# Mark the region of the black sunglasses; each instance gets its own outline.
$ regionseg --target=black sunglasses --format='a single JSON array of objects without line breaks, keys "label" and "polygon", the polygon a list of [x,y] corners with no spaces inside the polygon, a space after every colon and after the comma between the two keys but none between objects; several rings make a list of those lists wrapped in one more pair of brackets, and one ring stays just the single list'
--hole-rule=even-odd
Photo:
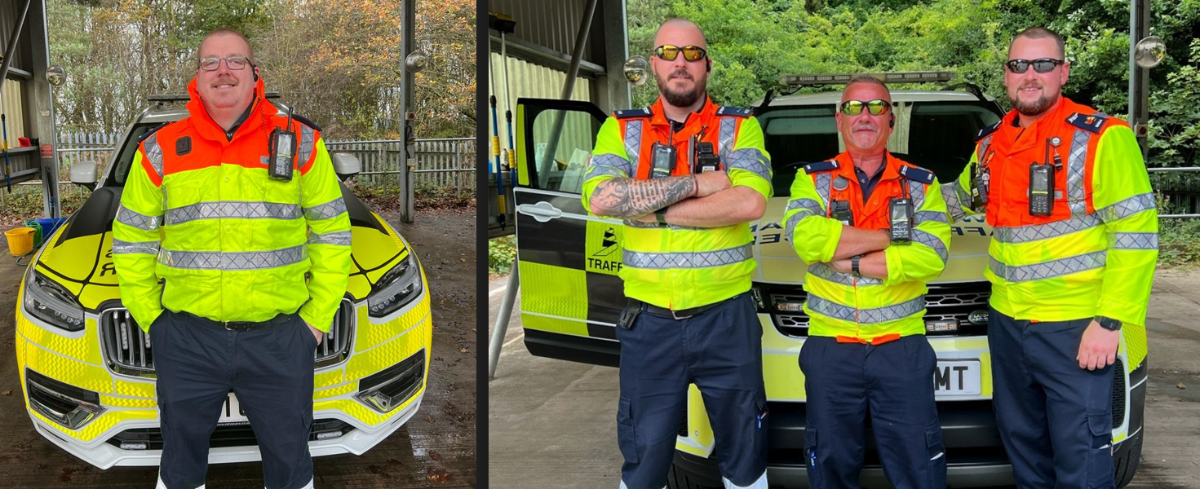
[{"label": "black sunglasses", "polygon": [[706,57],[706,49],[692,45],[680,47],[667,44],[656,47],[654,51],[655,56],[667,61],[674,61],[682,51],[685,60],[692,62],[701,60]]},{"label": "black sunglasses", "polygon": [[1045,58],[1041,58],[1033,60],[1019,59],[1008,60],[1005,64],[1010,72],[1017,74],[1025,73],[1031,65],[1037,73],[1046,73],[1052,71],[1055,67],[1064,63],[1064,61],[1059,59]]}]

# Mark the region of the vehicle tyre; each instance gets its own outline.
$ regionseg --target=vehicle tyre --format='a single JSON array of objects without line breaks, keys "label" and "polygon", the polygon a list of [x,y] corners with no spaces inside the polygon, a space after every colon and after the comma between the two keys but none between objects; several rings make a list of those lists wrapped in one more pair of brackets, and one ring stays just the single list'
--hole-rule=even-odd
[{"label": "vehicle tyre", "polygon": [[673,463],[668,473],[667,489],[721,489],[723,487],[719,479],[714,486],[711,481],[692,473],[681,467],[678,463]]},{"label": "vehicle tyre", "polygon": [[1120,488],[1129,484],[1132,480],[1137,471],[1139,465],[1142,448],[1142,434],[1138,433],[1134,438],[1127,441],[1130,445],[1129,449],[1120,452],[1114,455],[1114,462],[1116,487]]}]

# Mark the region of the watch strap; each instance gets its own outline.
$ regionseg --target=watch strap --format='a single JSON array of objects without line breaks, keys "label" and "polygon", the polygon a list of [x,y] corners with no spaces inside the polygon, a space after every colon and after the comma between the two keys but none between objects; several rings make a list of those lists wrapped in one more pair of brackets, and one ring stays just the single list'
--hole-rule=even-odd
[{"label": "watch strap", "polygon": [[860,269],[860,263],[861,255],[856,255],[851,258],[851,271],[854,276],[859,277],[861,276]]},{"label": "watch strap", "polygon": [[667,226],[667,222],[665,218],[666,207],[655,212],[655,216],[657,221],[660,226]]},{"label": "watch strap", "polygon": [[1120,330],[1122,326],[1122,322],[1118,320],[1104,316],[1097,315],[1094,319],[1099,325],[1105,329],[1112,331],[1116,331]]}]

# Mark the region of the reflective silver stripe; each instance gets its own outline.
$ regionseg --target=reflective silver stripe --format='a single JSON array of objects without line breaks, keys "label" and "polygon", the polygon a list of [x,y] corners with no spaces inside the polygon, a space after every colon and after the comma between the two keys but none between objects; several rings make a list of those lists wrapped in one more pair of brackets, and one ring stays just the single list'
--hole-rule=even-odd
[{"label": "reflective silver stripe", "polygon": [[347,246],[351,246],[352,233],[349,231],[339,231],[319,234],[315,233],[310,230],[308,236],[307,244],[314,244],[341,245]]},{"label": "reflective silver stripe", "polygon": [[633,176],[632,167],[629,161],[614,154],[608,153],[593,156],[591,167],[586,175],[589,177],[599,175],[612,175],[620,177],[629,177]]},{"label": "reflective silver stripe", "polygon": [[994,258],[990,259],[989,267],[992,273],[1009,282],[1024,282],[1052,278],[1102,268],[1106,262],[1106,250],[1099,251],[1051,261],[1027,265],[1015,266],[1004,264]]},{"label": "reflective silver stripe", "polygon": [[932,221],[945,223],[949,222],[946,214],[934,211],[917,211],[915,214],[915,223],[919,225],[922,223]]},{"label": "reflective silver stripe", "polygon": [[946,203],[949,214],[956,222],[966,217],[966,214],[963,208],[962,202],[970,198],[962,189],[957,180],[941,186],[943,197]]},{"label": "reflective silver stripe", "polygon": [[136,242],[129,242],[113,238],[112,243],[112,250],[114,254],[145,254],[154,255],[158,253],[160,248],[160,241]]},{"label": "reflective silver stripe", "polygon": [[204,252],[176,251],[163,249],[158,252],[158,263],[174,268],[200,270],[220,270],[225,271],[254,270],[274,268],[301,262],[308,259],[307,245],[298,246],[270,251],[246,252]]},{"label": "reflective silver stripe", "polygon": [[1092,228],[1102,224],[1101,220],[1094,214],[1042,224],[1038,224],[1014,227],[995,227],[993,236],[999,243],[1025,243],[1058,237]]},{"label": "reflective silver stripe", "polygon": [[728,169],[740,169],[750,171],[766,180],[770,182],[771,178],[769,161],[763,153],[757,149],[746,148],[736,150],[731,152],[726,160],[728,163]]},{"label": "reflective silver stripe", "polygon": [[[639,156],[642,134],[642,128],[643,120],[630,120],[625,125],[626,130],[624,142],[628,160],[634,167],[635,172],[639,161]],[[635,177],[636,173],[631,171],[630,176]]]},{"label": "reflective silver stripe", "polygon": [[925,307],[924,296],[893,305],[869,309],[860,309],[835,303],[817,296],[810,295],[807,301],[808,308],[814,312],[837,319],[854,322],[861,324],[873,324],[902,319],[920,313]]},{"label": "reflective silver stripe", "polygon": [[1103,221],[1110,222],[1134,215],[1143,211],[1156,208],[1156,203],[1152,192],[1133,196],[1102,209],[1099,209],[1095,212]]},{"label": "reflective silver stripe", "polygon": [[911,180],[907,180],[909,187],[910,194],[912,197],[914,209],[919,208],[923,205],[926,193],[926,187],[924,183]]},{"label": "reflective silver stripe", "polygon": [[1158,234],[1153,232],[1147,233],[1139,233],[1117,232],[1115,235],[1115,241],[1113,249],[1134,250],[1158,250]]},{"label": "reflective silver stripe", "polygon": [[[832,175],[826,172],[817,174],[815,181],[815,186],[818,194],[825,209],[829,209],[830,204],[832,180]],[[829,211],[825,211],[825,213],[818,213],[823,216]]]},{"label": "reflective silver stripe", "polygon": [[143,230],[148,231],[153,231],[159,229],[159,216],[149,216],[141,214],[126,207],[122,203],[119,207],[116,218],[117,222]]},{"label": "reflective silver stripe", "polygon": [[197,220],[212,219],[297,219],[301,217],[300,206],[292,204],[271,203],[263,202],[220,201],[216,202],[204,202],[167,210],[165,218],[165,225],[175,225]]},{"label": "reflective silver stripe", "polygon": [[309,220],[319,220],[333,218],[347,211],[344,200],[340,196],[331,201],[312,207],[303,208],[304,217]]},{"label": "reflective silver stripe", "polygon": [[315,141],[315,130],[304,124],[300,124],[301,128],[300,133],[300,143],[298,151],[298,165],[303,166],[311,156]]},{"label": "reflective silver stripe", "polygon": [[640,228],[658,228],[660,227],[658,223],[652,223],[644,222],[632,219],[627,219],[623,220],[624,225],[629,227]]},{"label": "reflective silver stripe", "polygon": [[714,251],[702,252],[650,253],[624,250],[623,257],[624,266],[646,269],[681,269],[715,267],[743,262],[752,259],[752,246],[748,244],[740,247]]},{"label": "reflective silver stripe", "polygon": [[945,245],[936,235],[920,229],[913,229],[913,241],[927,246],[935,250],[944,264],[948,259],[948,251]]},{"label": "reflective silver stripe", "polygon": [[[808,272],[815,276],[825,280],[843,285],[855,285],[855,277],[850,274],[841,273],[836,271],[826,263],[816,263],[808,266]],[[862,277],[857,279],[857,285],[861,286],[876,285],[882,284],[882,280],[871,277]]]},{"label": "reflective silver stripe", "polygon": [[978,148],[976,161],[979,163],[983,162],[984,156],[990,143],[992,136],[990,135],[978,143]]},{"label": "reflective silver stripe", "polygon": [[157,141],[157,132],[156,132],[143,141],[145,152],[145,157],[150,161],[151,165],[160,177],[164,176],[163,163],[163,153],[161,148]]},{"label": "reflective silver stripe", "polygon": [[785,223],[785,235],[784,239],[788,240],[793,239],[794,235],[795,229],[799,222],[809,215],[803,212],[799,212],[789,217]]},{"label": "reflective silver stripe", "polygon": [[[718,151],[722,157],[723,162],[731,160],[731,153],[734,149],[736,130],[736,124],[737,118],[726,116],[720,118],[719,143]],[[766,178],[769,180],[769,176]]]},{"label": "reflective silver stripe", "polygon": [[1067,164],[1067,194],[1069,207],[1073,216],[1077,217],[1086,214],[1086,204],[1084,192],[1084,174],[1086,163],[1088,143],[1091,132],[1076,128]]},{"label": "reflective silver stripe", "polygon": [[785,210],[785,213],[800,209],[804,209],[818,215],[821,213],[820,203],[812,199],[802,198],[795,198],[790,200],[789,200]]}]

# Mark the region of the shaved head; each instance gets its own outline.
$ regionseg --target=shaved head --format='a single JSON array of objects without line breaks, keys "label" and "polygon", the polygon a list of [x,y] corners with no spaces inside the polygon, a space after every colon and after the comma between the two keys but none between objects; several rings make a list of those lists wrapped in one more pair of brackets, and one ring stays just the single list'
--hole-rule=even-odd
[{"label": "shaved head", "polygon": [[673,18],[663,23],[656,32],[654,42],[655,47],[664,44],[661,38],[663,37],[664,31],[672,31],[677,29],[694,30],[699,37],[699,43],[694,44],[707,49],[707,43],[706,39],[698,25],[688,19],[680,18]]}]

